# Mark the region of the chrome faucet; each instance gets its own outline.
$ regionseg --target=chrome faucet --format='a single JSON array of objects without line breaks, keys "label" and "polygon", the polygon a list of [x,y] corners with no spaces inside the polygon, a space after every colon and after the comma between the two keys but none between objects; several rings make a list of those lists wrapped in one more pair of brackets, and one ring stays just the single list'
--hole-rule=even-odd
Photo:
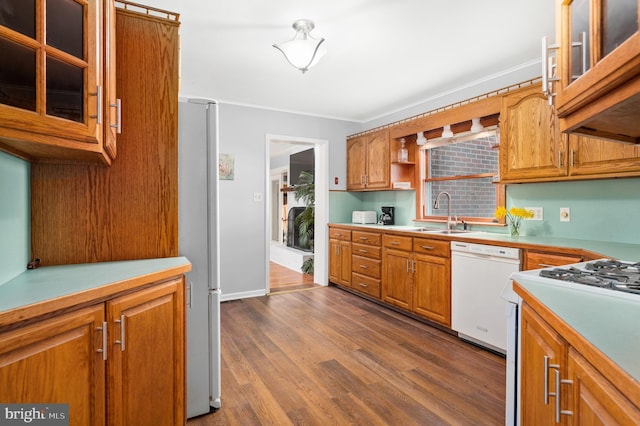
[{"label": "chrome faucet", "polygon": [[447,198],[448,203],[447,208],[447,229],[453,229],[453,228],[457,223],[457,221],[452,220],[451,217],[451,197],[449,193],[445,191],[442,191],[437,194],[434,204],[434,208],[436,209],[440,208],[439,205],[439,200],[441,195],[445,195]]}]

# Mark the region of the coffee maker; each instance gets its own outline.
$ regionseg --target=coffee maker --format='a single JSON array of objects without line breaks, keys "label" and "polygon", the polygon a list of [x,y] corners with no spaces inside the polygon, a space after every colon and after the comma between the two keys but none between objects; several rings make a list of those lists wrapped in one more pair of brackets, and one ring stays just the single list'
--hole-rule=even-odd
[{"label": "coffee maker", "polygon": [[384,207],[381,207],[382,213],[380,217],[380,223],[383,225],[394,225],[394,207],[388,206]]}]

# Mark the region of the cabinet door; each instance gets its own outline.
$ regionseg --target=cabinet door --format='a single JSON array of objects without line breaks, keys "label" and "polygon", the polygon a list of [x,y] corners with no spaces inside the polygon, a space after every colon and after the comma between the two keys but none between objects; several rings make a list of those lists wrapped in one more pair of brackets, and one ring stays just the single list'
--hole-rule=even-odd
[{"label": "cabinet door", "polygon": [[7,15],[7,20],[0,25],[0,49],[3,53],[0,65],[4,75],[0,79],[0,136],[4,136],[2,143],[8,151],[30,158],[75,159],[108,163],[102,152],[103,113],[100,96],[103,86],[103,1],[37,0],[21,3],[15,12]]},{"label": "cabinet door", "polygon": [[569,136],[570,148],[570,175],[592,175],[607,174],[618,175],[628,172],[640,172],[640,149],[637,145],[626,144],[574,135]]},{"label": "cabinet door", "polygon": [[0,334],[0,401],[15,403],[52,403],[69,404],[69,417],[70,425],[103,425],[105,421],[105,363],[103,356],[103,337],[104,306],[100,305],[62,315],[11,331]]},{"label": "cabinet door", "polygon": [[413,266],[411,256],[409,252],[384,248],[383,254],[382,300],[386,302],[407,310],[411,310],[412,306],[412,286]]},{"label": "cabinet door", "polygon": [[332,239],[329,242],[329,277],[330,281],[342,285],[349,286],[351,279],[351,244],[352,243],[338,240]]},{"label": "cabinet door", "polygon": [[579,425],[640,425],[640,411],[617,389],[611,383],[574,349],[570,347],[568,359],[568,370],[569,378],[574,382],[571,386],[572,414],[569,418],[570,424]]},{"label": "cabinet door", "polygon": [[184,285],[183,279],[175,279],[107,302],[107,316],[110,327],[109,342],[112,355],[109,360],[108,375],[110,382],[108,388],[108,423],[114,425],[138,425],[147,424],[171,426],[184,423],[186,417],[184,403],[184,376],[185,372],[184,343],[185,336]]},{"label": "cabinet door", "polygon": [[386,189],[390,187],[390,147],[388,130],[382,130],[372,134],[368,140],[367,153],[367,159],[366,164],[367,170],[366,189]]},{"label": "cabinet door", "polygon": [[361,136],[347,141],[347,190],[361,190],[365,189],[366,168],[367,153],[367,141],[366,136]]},{"label": "cabinet door", "polygon": [[503,97],[501,114],[500,171],[501,181],[523,181],[562,176],[567,174],[566,157],[566,144],[557,127],[557,122],[554,110],[548,104],[547,98],[543,95],[537,85],[528,90]]},{"label": "cabinet door", "polygon": [[[566,357],[567,345],[560,335],[535,313],[528,305],[524,304],[522,308],[521,323],[521,364],[520,368],[521,382],[521,418],[523,426],[542,426],[555,424],[555,398],[549,394],[555,392],[556,384],[555,366],[561,369],[566,365]],[[561,408],[566,410],[566,399],[565,406]],[[566,374],[562,369],[561,373]]]},{"label": "cabinet door", "polygon": [[427,318],[449,327],[451,322],[451,310],[450,259],[441,257],[430,256],[422,254],[414,254],[415,267],[414,280],[414,312]]}]

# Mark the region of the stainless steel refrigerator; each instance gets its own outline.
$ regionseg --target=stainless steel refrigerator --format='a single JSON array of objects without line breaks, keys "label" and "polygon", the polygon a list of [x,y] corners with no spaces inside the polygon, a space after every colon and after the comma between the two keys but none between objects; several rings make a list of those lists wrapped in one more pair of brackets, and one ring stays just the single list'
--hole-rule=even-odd
[{"label": "stainless steel refrigerator", "polygon": [[179,148],[179,254],[188,258],[192,264],[192,271],[186,274],[187,285],[187,416],[192,417],[209,412],[214,408],[219,408],[221,403],[220,359],[220,294],[218,188],[218,106],[214,101],[203,99],[190,99],[185,102],[179,101]]}]

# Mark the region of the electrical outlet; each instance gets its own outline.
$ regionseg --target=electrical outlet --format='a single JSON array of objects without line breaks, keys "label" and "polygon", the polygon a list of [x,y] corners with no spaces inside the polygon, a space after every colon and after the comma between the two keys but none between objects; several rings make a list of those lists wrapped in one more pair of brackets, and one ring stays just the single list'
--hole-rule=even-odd
[{"label": "electrical outlet", "polygon": [[263,200],[263,193],[261,192],[254,192],[253,197],[254,202],[262,202]]},{"label": "electrical outlet", "polygon": [[565,208],[567,207],[563,208],[560,208],[560,221],[563,222],[570,222],[570,208]]},{"label": "electrical outlet", "polygon": [[541,207],[525,207],[526,210],[529,210],[533,212],[533,217],[527,220],[538,221],[542,221],[543,219],[543,208]]}]

